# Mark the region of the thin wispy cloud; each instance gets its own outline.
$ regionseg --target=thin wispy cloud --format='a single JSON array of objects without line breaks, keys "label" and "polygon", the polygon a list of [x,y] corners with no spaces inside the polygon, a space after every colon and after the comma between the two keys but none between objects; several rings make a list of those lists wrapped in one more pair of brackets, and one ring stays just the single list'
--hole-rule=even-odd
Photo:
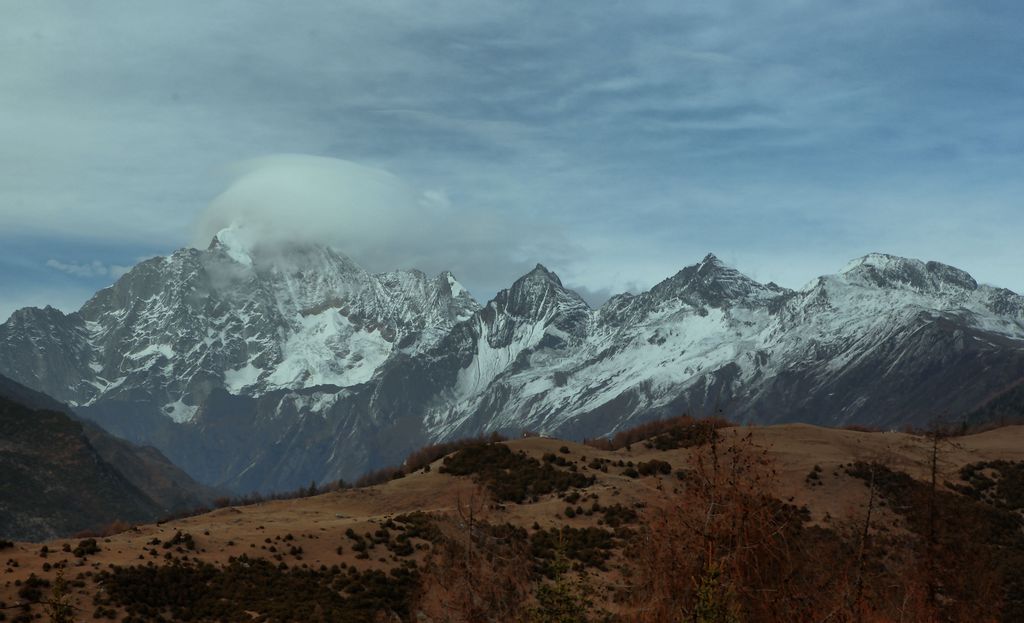
[{"label": "thin wispy cloud", "polygon": [[88,263],[68,262],[64,262],[51,258],[45,262],[47,267],[78,277],[107,277],[118,278],[128,272],[132,266],[108,265],[97,260]]}]

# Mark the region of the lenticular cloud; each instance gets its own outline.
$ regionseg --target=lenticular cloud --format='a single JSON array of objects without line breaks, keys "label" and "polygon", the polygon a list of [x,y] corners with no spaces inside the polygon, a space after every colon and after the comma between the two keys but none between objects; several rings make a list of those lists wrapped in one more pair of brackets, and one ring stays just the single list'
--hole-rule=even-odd
[{"label": "lenticular cloud", "polygon": [[354,256],[377,255],[373,252],[383,247],[398,247],[414,232],[416,221],[428,216],[422,212],[431,202],[429,195],[418,193],[396,176],[386,171],[339,159],[300,155],[276,155],[246,161],[233,166],[233,179],[228,188],[213,200],[200,220],[194,244],[203,247],[222,227],[235,226],[249,245],[271,246],[299,241],[328,244],[339,248]]},{"label": "lenticular cloud", "polygon": [[341,251],[372,272],[414,267],[432,275],[448,269],[479,291],[489,291],[493,284],[508,284],[536,262],[564,253],[566,245],[554,223],[536,224],[519,215],[511,216],[493,208],[452,204],[443,190],[416,188],[388,171],[340,159],[303,155],[275,155],[244,161],[231,168],[232,177],[225,190],[212,201],[197,223],[192,245],[204,249],[219,231],[232,226],[234,239],[244,247],[271,250],[297,243],[325,244]]}]

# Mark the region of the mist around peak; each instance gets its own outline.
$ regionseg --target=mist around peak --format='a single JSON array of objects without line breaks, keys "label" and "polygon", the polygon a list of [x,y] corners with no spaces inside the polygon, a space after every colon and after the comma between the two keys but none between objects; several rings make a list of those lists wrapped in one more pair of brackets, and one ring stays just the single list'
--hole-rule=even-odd
[{"label": "mist around peak", "polygon": [[220,245],[243,264],[254,255],[277,255],[300,246],[321,245],[335,249],[371,272],[416,268],[432,275],[450,270],[475,291],[495,290],[517,277],[531,258],[559,258],[565,247],[556,229],[509,216],[499,210],[455,204],[443,190],[419,188],[387,170],[342,159],[296,154],[279,154],[243,161],[230,167],[230,180],[224,191],[214,198],[197,221],[191,245],[207,249],[216,236]]},{"label": "mist around peak", "polygon": [[243,248],[285,246],[297,243],[321,244],[341,248],[354,255],[370,255],[383,244],[396,246],[406,241],[412,230],[405,224],[422,217],[432,208],[427,197],[416,192],[396,176],[386,171],[340,159],[303,155],[273,155],[244,161],[231,166],[232,180],[225,190],[213,200],[199,219],[193,244],[203,248],[219,233],[226,229],[233,233],[230,246]]}]

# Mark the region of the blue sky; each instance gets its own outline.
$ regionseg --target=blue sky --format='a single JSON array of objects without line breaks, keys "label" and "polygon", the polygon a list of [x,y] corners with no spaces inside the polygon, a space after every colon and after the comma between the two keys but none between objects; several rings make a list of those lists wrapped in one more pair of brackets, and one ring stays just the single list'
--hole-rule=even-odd
[{"label": "blue sky", "polygon": [[[727,2],[337,2],[72,2],[0,0],[0,319],[19,306],[51,304],[69,311],[140,259],[200,242],[210,204],[231,182],[232,163],[275,154],[304,154],[341,159],[388,172],[420,198],[421,214],[396,221],[388,231],[349,228],[334,241],[375,271],[415,265],[429,272],[450,269],[482,300],[540,261],[596,302],[609,292],[647,287],[711,251],[760,280],[796,287],[871,250],[937,260],[964,268],[980,280],[1024,292],[1024,166],[1024,5],[1018,2]],[[331,208],[353,213],[330,225],[373,221],[380,203],[356,201]],[[315,222],[325,213],[289,204],[297,220]]]}]

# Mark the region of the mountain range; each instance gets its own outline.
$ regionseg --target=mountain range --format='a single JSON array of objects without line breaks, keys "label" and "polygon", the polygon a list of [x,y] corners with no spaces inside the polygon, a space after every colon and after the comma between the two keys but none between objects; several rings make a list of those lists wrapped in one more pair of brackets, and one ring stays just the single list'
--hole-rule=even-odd
[{"label": "mountain range", "polygon": [[755,281],[710,255],[641,293],[616,295],[595,310],[541,264],[481,306],[450,272],[431,277],[415,270],[372,274],[335,249],[306,243],[268,248],[244,243],[237,229],[220,231],[205,251],[189,248],[142,262],[75,312],[33,308],[18,310],[0,329],[0,373],[69,404],[79,415],[128,440],[153,445],[199,481],[240,491],[287,489],[316,480],[351,479],[368,470],[399,462],[409,451],[424,444],[491,431],[518,434],[525,429],[575,439],[609,434],[642,421],[681,413],[710,414],[720,409],[733,421],[756,423],[803,422],[833,426],[855,424],[887,428],[926,425],[935,418],[968,419],[1016,396],[1024,376],[1024,298],[1006,289],[979,284],[965,272],[944,264],[870,253],[796,290]]}]

